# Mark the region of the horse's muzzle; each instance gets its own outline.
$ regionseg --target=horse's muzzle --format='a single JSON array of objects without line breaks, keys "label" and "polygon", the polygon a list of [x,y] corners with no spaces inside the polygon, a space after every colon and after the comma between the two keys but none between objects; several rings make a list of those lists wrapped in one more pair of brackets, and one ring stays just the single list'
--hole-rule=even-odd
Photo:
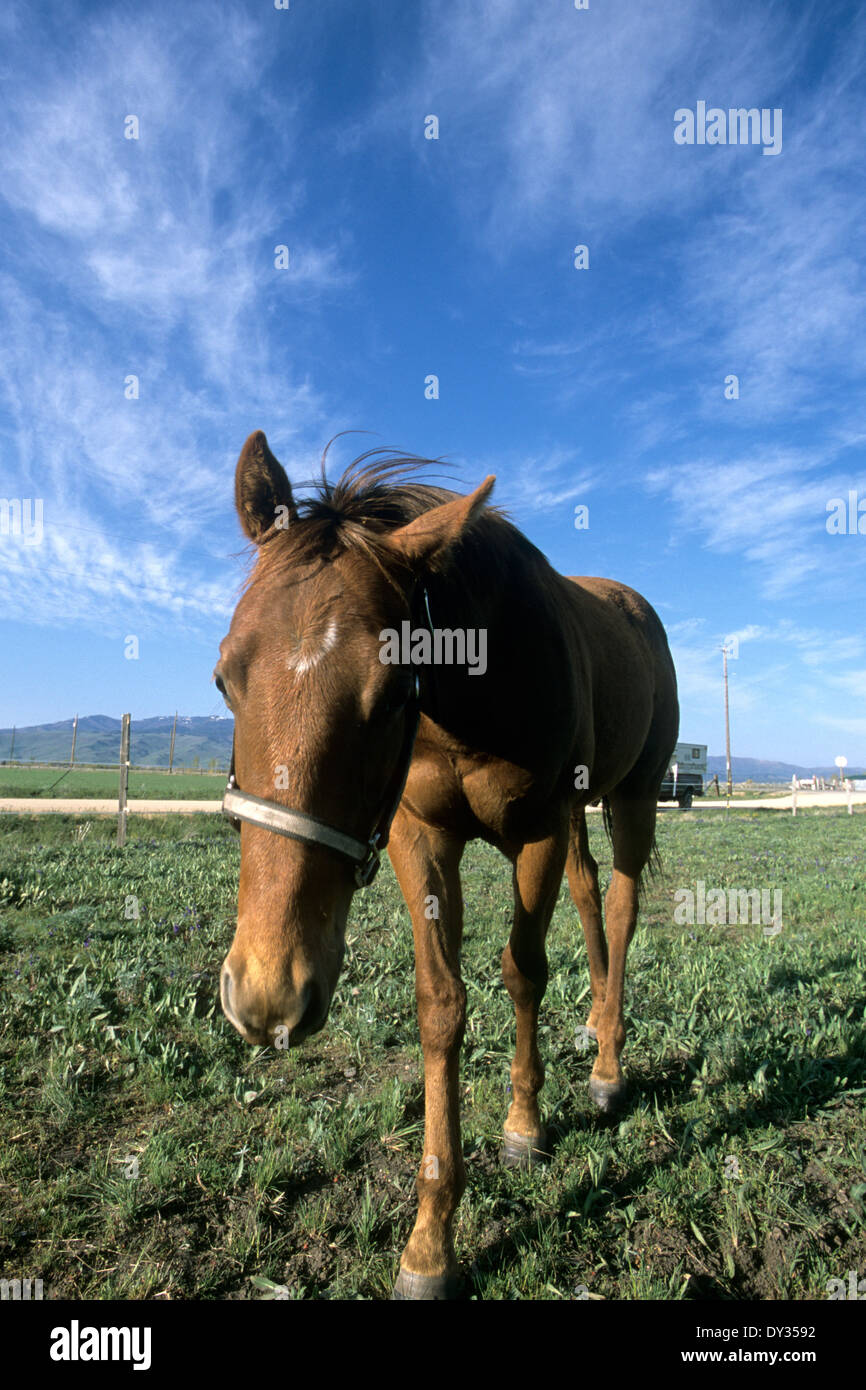
[{"label": "horse's muzzle", "polygon": [[236,983],[227,964],[224,964],[221,976],[221,1001],[224,1014],[249,1044],[264,1046],[272,1045],[280,1049],[297,1046],[310,1036],[323,1028],[328,1016],[330,1001],[326,991],[312,977],[303,987],[300,994],[291,999],[283,999],[272,1004],[259,999],[247,999],[243,984]]}]

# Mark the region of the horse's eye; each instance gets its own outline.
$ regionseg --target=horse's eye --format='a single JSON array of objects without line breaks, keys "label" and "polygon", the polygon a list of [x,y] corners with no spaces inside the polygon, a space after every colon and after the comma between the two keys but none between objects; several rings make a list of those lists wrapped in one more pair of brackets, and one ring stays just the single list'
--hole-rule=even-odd
[{"label": "horse's eye", "polygon": [[215,673],[214,678],[216,686],[223,698],[227,706],[230,708],[230,703],[224,683],[221,674]]},{"label": "horse's eye", "polygon": [[394,689],[389,692],[381,708],[383,717],[390,719],[402,711],[406,704],[409,696],[408,686],[405,690],[401,688]]}]

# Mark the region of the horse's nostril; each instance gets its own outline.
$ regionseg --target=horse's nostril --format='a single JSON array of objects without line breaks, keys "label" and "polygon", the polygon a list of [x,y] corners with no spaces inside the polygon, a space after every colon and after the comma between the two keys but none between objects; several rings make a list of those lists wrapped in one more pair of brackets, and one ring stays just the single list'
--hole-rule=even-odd
[{"label": "horse's nostril", "polygon": [[244,1012],[243,991],[239,989],[228,967],[224,965],[221,973],[220,988],[222,1009],[225,1016],[232,1025],[246,1037],[250,1030],[250,1024]]},{"label": "horse's nostril", "polygon": [[301,1017],[292,1031],[292,1039],[300,1040],[310,1034],[319,1030],[323,1023],[322,1012],[322,1000],[319,988],[315,981],[311,981],[304,988],[305,1005]]},{"label": "horse's nostril", "polygon": [[232,989],[233,985],[232,978],[227,966],[224,965],[221,974],[221,1000],[223,1009],[229,1019],[234,1022],[234,1015],[231,1004]]}]

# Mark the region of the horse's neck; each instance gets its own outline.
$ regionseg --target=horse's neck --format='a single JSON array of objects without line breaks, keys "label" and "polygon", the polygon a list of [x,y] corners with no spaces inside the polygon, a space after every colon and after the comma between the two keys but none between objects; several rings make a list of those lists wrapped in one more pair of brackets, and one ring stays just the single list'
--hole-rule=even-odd
[{"label": "horse's neck", "polygon": [[512,667],[520,660],[526,661],[535,647],[547,646],[562,627],[562,599],[557,587],[563,582],[539,553],[530,548],[526,554],[517,550],[509,560],[498,555],[496,566],[489,575],[468,577],[457,567],[430,579],[427,588],[429,614],[435,627],[485,628],[488,634],[488,649],[494,643],[503,662]]},{"label": "horse's neck", "polygon": [[563,689],[573,683],[570,652],[563,623],[563,601],[557,589],[558,576],[533,557],[516,554],[513,564],[498,565],[488,580],[464,577],[457,568],[428,583],[429,613],[433,628],[485,630],[486,672],[470,675],[447,666],[433,666],[428,679],[425,712],[449,731],[473,743],[484,730],[496,731],[496,741],[513,737],[516,748],[525,744],[527,720],[539,731],[548,705],[561,706]]}]

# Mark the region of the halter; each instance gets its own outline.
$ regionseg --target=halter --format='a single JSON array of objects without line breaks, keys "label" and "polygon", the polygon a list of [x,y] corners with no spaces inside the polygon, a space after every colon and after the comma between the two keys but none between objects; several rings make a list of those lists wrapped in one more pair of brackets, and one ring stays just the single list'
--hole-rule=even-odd
[{"label": "halter", "polygon": [[379,818],[368,841],[361,841],[304,812],[288,808],[278,803],[241,791],[236,784],[234,738],[230,769],[221,811],[239,832],[241,820],[289,838],[312,844],[320,844],[339,852],[355,864],[355,882],[360,889],[369,885],[378,871],[381,853],[387,843],[390,826],[402,796],[412,758],[420,715],[420,681],[416,671],[413,691],[407,707],[407,724],[400,761],[396,793],[386,805],[386,813]]},{"label": "halter", "polygon": [[[221,811],[238,832],[242,820],[288,838],[311,844],[323,845],[341,854],[353,862],[355,882],[360,889],[373,882],[379,868],[381,852],[386,847],[391,824],[401,799],[411,763],[420,716],[420,679],[416,670],[413,689],[407,707],[407,723],[398,768],[395,795],[386,802],[385,810],[375,824],[373,832],[365,843],[306,813],[242,791],[237,786],[235,772],[235,742],[234,737],[229,773]],[[423,591],[427,619],[432,631],[426,587]]]}]

